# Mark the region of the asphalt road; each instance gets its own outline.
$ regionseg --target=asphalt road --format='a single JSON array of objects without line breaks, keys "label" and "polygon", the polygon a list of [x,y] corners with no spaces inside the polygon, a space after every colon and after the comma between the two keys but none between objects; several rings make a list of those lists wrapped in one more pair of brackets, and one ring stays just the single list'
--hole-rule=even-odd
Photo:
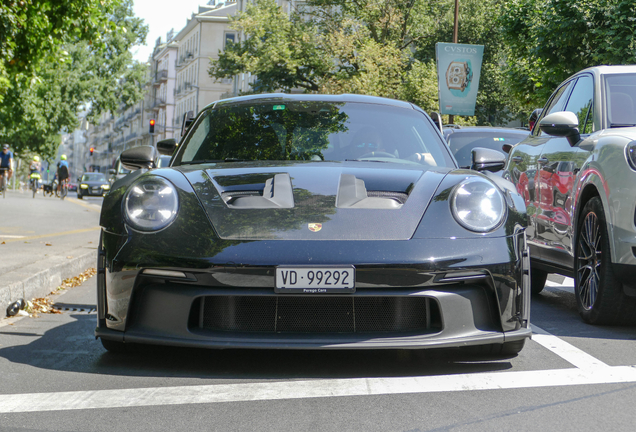
[{"label": "asphalt road", "polygon": [[166,430],[267,431],[634,431],[636,423],[636,328],[593,327],[582,323],[577,314],[571,279],[552,281],[543,293],[533,299],[532,318],[535,334],[518,357],[498,360],[469,357],[455,350],[433,351],[298,351],[210,350],[150,348],[138,353],[117,355],[106,352],[92,335],[95,327],[95,278],[52,298],[64,313],[0,320],[0,431],[162,431]]},{"label": "asphalt road", "polygon": [[52,197],[43,197],[40,192],[34,199],[30,191],[23,193],[8,191],[4,199],[0,198],[0,275],[16,271],[25,266],[44,261],[53,256],[78,256],[90,249],[97,249],[99,229],[99,213],[103,198],[86,198],[80,201],[76,197],[76,193],[72,192],[63,200]]}]

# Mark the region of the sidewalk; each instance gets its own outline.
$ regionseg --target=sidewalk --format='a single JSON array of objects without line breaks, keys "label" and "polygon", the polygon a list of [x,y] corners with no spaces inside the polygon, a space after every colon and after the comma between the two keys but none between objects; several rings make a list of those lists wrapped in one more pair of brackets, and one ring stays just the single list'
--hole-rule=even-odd
[{"label": "sidewalk", "polygon": [[62,202],[58,199],[37,197],[33,199],[17,192],[10,191],[1,203],[0,221],[0,319],[5,318],[7,306],[21,298],[28,300],[47,295],[61,284],[64,279],[75,277],[89,268],[96,267],[99,230],[98,221],[102,201],[86,202],[77,200],[73,194]]}]

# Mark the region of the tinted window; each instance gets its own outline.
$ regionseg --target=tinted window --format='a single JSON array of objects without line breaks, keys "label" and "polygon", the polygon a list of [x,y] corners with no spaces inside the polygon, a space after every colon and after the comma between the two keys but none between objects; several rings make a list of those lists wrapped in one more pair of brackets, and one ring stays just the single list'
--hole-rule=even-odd
[{"label": "tinted window", "polygon": [[[569,81],[568,83],[562,86],[554,93],[546,106],[542,112],[541,116],[539,121],[544,117],[550,113],[564,111],[565,105],[571,90],[573,86],[574,81]],[[542,132],[540,128],[536,127],[532,132],[542,136]]]},{"label": "tinted window", "polygon": [[317,101],[288,101],[283,103],[260,103],[252,105],[223,105],[207,111],[201,115],[176,158],[175,163],[195,163],[205,161],[244,160],[333,160],[337,161],[369,159],[387,162],[414,163],[442,166],[454,166],[444,144],[431,123],[422,113],[410,109],[363,103],[336,103]]},{"label": "tinted window", "polygon": [[472,149],[476,147],[482,147],[502,151],[502,146],[505,144],[515,145],[529,135],[526,133],[517,133],[493,131],[483,130],[485,131],[469,131],[463,132],[457,131],[449,135],[447,139],[448,144],[460,167],[470,167],[472,163]]},{"label": "tinted window", "polygon": [[605,87],[607,98],[607,104],[609,127],[617,127],[632,126],[636,125],[636,112],[634,106],[636,99],[636,74],[619,74],[615,75],[605,75]]},{"label": "tinted window", "polygon": [[593,132],[593,116],[590,109],[592,105],[593,97],[593,81],[592,77],[588,75],[584,75],[578,79],[576,83],[566,106],[565,110],[573,113],[577,115],[579,123],[579,129],[581,133],[588,134]]},{"label": "tinted window", "polygon": [[87,173],[82,176],[81,182],[82,181],[106,181],[104,174],[100,173]]}]

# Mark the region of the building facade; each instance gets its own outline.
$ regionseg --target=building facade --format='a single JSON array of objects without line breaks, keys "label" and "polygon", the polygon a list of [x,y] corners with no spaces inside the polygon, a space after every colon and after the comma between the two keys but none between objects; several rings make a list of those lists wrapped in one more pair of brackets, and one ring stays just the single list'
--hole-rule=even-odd
[{"label": "building facade", "polygon": [[209,104],[220,99],[232,90],[233,80],[229,79],[218,81],[209,75],[210,59],[217,59],[219,50],[223,50],[228,41],[236,41],[236,32],[229,27],[230,17],[236,13],[236,2],[229,2],[216,5],[200,6],[198,12],[192,14],[186,25],[174,39],[178,44],[177,61],[176,65],[175,112],[172,125],[175,129],[175,138],[180,139],[183,115],[189,111],[196,113]]}]

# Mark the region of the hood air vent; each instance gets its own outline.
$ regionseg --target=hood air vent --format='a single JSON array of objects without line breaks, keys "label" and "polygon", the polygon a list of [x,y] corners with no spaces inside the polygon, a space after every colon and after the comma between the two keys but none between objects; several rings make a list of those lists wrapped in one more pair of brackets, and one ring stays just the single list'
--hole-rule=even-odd
[{"label": "hood air vent", "polygon": [[252,209],[279,208],[294,208],[294,200],[290,174],[284,173],[282,174],[277,174],[272,178],[267,179],[262,190],[242,190],[222,191],[221,196],[226,205],[231,208]]},{"label": "hood air vent", "polygon": [[336,203],[336,207],[341,208],[381,209],[397,209],[401,208],[408,198],[408,194],[403,192],[381,191],[367,191],[364,181],[350,174],[341,174]]}]

